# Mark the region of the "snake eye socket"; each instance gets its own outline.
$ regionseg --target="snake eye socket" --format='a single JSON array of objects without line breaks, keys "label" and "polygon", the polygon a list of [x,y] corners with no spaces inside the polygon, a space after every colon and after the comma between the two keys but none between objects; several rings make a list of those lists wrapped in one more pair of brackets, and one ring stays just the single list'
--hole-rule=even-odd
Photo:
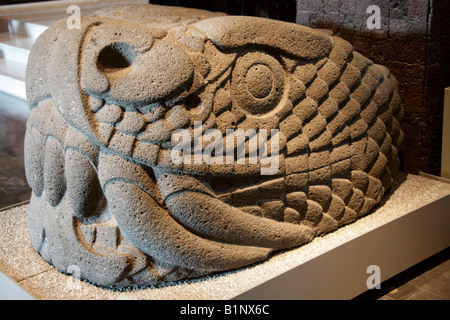
[{"label": "snake eye socket", "polygon": [[231,83],[233,97],[240,108],[253,115],[261,116],[275,109],[279,104],[283,95],[285,78],[283,67],[277,59],[268,53],[254,51],[256,52],[249,52],[239,57],[233,70]]}]

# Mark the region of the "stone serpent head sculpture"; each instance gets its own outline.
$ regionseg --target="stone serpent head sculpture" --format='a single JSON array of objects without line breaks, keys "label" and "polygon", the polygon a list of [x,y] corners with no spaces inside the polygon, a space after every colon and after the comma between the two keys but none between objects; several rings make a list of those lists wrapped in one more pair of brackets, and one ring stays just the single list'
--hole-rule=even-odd
[{"label": "stone serpent head sculpture", "polygon": [[[26,81],[28,102],[31,109],[25,140],[26,175],[33,192],[28,211],[28,222],[32,244],[42,257],[63,273],[77,266],[81,278],[102,286],[122,286],[184,279],[242,267],[266,259],[271,252],[305,244],[318,235],[330,232],[370,212],[390,187],[399,166],[398,150],[403,136],[399,122],[402,116],[397,82],[386,68],[375,64],[358,53],[343,39],[299,25],[261,18],[228,16],[197,10],[147,5],[131,5],[110,8],[82,18],[80,29],[68,29],[65,20],[58,21],[38,38],[30,54]],[[227,139],[230,132],[246,133],[243,139]]]}]

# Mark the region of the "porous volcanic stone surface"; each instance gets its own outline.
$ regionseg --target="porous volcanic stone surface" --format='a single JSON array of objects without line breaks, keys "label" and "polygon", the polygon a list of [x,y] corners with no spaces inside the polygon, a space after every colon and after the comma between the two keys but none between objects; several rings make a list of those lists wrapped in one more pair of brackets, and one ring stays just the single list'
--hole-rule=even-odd
[{"label": "porous volcanic stone surface", "polygon": [[[403,138],[400,123],[403,114],[398,93],[398,84],[387,68],[373,63],[355,51],[350,43],[321,31],[294,24],[261,18],[229,16],[198,10],[149,5],[129,5],[110,8],[81,19],[81,29],[68,29],[65,20],[57,22],[38,38],[30,54],[26,80],[28,100],[31,111],[25,138],[25,162],[27,178],[33,192],[28,210],[28,221],[31,243],[39,254],[61,272],[79,270],[81,278],[101,286],[123,286],[179,280],[242,267],[266,259],[271,252],[305,244],[316,236],[331,232],[371,212],[391,187],[399,167],[398,151]],[[181,132],[193,146],[193,161],[175,161],[174,151],[181,151],[187,160],[189,148],[180,149],[173,136]],[[230,130],[249,133],[248,139],[228,141]],[[234,151],[231,157],[222,150]],[[203,157],[198,162],[198,150]]]}]

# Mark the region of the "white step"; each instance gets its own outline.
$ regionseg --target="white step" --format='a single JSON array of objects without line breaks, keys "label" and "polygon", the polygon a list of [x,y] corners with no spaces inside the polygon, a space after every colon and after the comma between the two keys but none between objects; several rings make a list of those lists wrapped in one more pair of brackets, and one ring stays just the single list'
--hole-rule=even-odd
[{"label": "white step", "polygon": [[32,39],[33,41],[48,28],[48,25],[44,23],[36,23],[21,21],[13,19],[11,19],[8,24],[9,30],[9,32],[16,35],[20,35],[25,36]]},{"label": "white step", "polygon": [[69,1],[49,1],[37,3],[10,5],[0,6],[0,19],[8,21],[0,24],[0,92],[25,100],[26,99],[25,82],[25,72],[29,54],[32,45],[39,35],[55,22],[60,19],[69,17],[71,13],[67,13],[68,6],[74,4],[80,7],[82,16],[88,15],[103,8],[119,4],[144,3],[148,3],[148,0],[130,0],[126,1],[108,0],[73,0]]},{"label": "white step", "polygon": [[27,103],[24,99],[20,99],[0,92],[0,113],[5,114],[12,116],[17,119],[27,119],[30,113],[29,107]]},{"label": "white step", "polygon": [[30,50],[37,34],[37,28],[33,29],[31,25],[26,25],[17,21],[10,20],[8,23],[8,31],[6,32],[0,33],[0,92],[5,93],[11,96],[24,100],[26,99],[25,78],[26,67]]},{"label": "white step", "polygon": [[22,63],[12,60],[0,59],[0,92],[2,92],[23,100],[26,100],[25,79],[26,63]]},{"label": "white step", "polygon": [[29,21],[50,20],[46,17],[50,17],[51,20],[55,21],[61,18],[66,18],[70,16],[71,12],[67,13],[67,8],[71,5],[76,5],[80,8],[82,17],[91,14],[96,11],[109,7],[121,4],[148,4],[149,0],[67,0],[65,1],[47,1],[28,3],[24,4],[4,5],[0,6],[0,18],[15,19],[22,21],[31,22]]},{"label": "white step", "polygon": [[16,34],[0,33],[0,53],[3,59],[8,60],[19,62],[26,64],[28,60],[29,53],[32,45],[34,42],[36,40],[27,36],[14,35]]},{"label": "white step", "polygon": [[7,31],[0,33],[0,92],[22,100],[26,100],[25,78],[26,66],[31,48],[37,37],[48,28],[48,26],[12,19],[7,21]]},{"label": "white step", "polygon": [[2,273],[0,273],[0,300],[36,300],[15,282],[13,281]]}]

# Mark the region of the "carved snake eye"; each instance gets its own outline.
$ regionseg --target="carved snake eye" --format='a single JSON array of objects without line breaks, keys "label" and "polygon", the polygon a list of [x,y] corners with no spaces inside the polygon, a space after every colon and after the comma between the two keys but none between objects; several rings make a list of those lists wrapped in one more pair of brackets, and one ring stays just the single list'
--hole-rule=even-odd
[{"label": "carved snake eye", "polygon": [[231,83],[234,100],[240,108],[244,109],[248,113],[261,116],[275,109],[278,105],[283,95],[285,81],[283,67],[276,58],[269,54],[264,52],[249,52],[239,57],[233,70]]}]

